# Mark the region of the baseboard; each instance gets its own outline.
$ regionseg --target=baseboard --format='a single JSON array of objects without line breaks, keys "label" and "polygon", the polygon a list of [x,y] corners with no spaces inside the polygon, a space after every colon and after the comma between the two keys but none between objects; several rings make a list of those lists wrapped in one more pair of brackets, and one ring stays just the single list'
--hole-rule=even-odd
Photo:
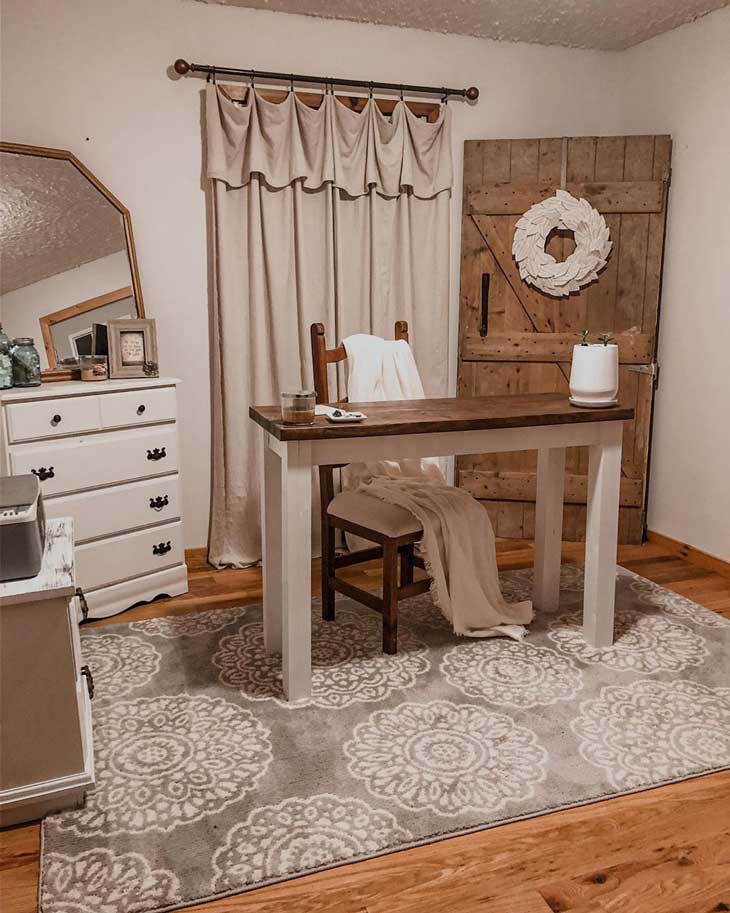
[{"label": "baseboard", "polygon": [[665,549],[674,555],[681,557],[691,563],[730,578],[730,562],[724,560],[667,536],[647,529],[647,540]]}]

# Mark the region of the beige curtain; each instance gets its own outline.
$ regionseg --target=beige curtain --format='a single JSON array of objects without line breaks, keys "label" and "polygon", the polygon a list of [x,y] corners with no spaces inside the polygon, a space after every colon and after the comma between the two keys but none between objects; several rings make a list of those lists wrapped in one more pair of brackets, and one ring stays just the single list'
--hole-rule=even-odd
[{"label": "beige curtain", "polygon": [[[327,94],[318,111],[307,107],[293,94],[276,105],[251,92],[246,106],[232,102],[219,87],[208,85],[206,103],[207,158],[214,214],[213,415],[213,485],[209,559],[215,566],[246,566],[261,559],[258,430],[248,418],[248,405],[276,403],[282,389],[312,388],[309,326],[316,321],[325,323],[330,347],[356,331],[391,337],[395,319],[408,319],[415,354],[428,396],[443,395],[446,391],[449,281],[449,204],[452,173],[448,107],[434,125],[420,120],[401,102],[388,120],[372,101],[358,115]],[[313,542],[318,542],[316,517]]]}]

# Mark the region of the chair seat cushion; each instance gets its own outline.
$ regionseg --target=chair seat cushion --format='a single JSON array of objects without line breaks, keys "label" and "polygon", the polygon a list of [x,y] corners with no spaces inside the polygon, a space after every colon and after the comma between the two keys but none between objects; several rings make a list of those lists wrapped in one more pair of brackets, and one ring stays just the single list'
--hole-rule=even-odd
[{"label": "chair seat cushion", "polygon": [[335,496],[328,506],[328,512],[330,516],[346,520],[392,538],[422,532],[422,525],[409,511],[399,506],[388,503],[374,496],[359,491],[345,491]]}]

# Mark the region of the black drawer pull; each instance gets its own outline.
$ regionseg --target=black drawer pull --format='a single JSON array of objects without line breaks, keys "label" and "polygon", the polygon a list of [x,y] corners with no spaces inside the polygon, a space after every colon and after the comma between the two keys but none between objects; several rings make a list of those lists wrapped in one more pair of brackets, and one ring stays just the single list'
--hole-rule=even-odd
[{"label": "black drawer pull", "polygon": [[489,304],[490,273],[483,273],[481,277],[481,319],[479,332],[480,337],[484,337],[488,334],[489,314],[488,310]]},{"label": "black drawer pull", "polygon": [[138,415],[142,415],[146,411],[146,407],[144,404],[140,404],[137,408],[136,412],[137,412]]},{"label": "black drawer pull", "polygon": [[51,423],[54,427],[60,424],[62,420],[62,416],[59,414],[54,414],[52,418]]},{"label": "black drawer pull", "polygon": [[79,605],[81,610],[82,620],[86,620],[88,618],[89,610],[88,604],[82,589],[78,586],[75,591],[75,595],[79,601]]},{"label": "black drawer pull", "polygon": [[155,498],[150,498],[150,502],[149,504],[150,508],[156,511],[160,511],[169,504],[169,499],[167,495],[163,496],[158,496]]},{"label": "black drawer pull", "polygon": [[80,671],[82,675],[86,678],[86,682],[90,700],[93,700],[95,691],[93,676],[90,669],[88,665],[83,665]]},{"label": "black drawer pull", "polygon": [[155,448],[151,450],[149,448],[147,451],[147,459],[151,461],[157,461],[166,457],[166,447],[160,448]]},{"label": "black drawer pull", "polygon": [[38,469],[31,469],[32,474],[36,475],[41,481],[51,478],[55,478],[54,467],[52,466],[48,468],[42,467]]},{"label": "black drawer pull", "polygon": [[154,555],[164,555],[172,550],[172,546],[170,540],[165,543],[161,543],[154,545],[152,550]]}]

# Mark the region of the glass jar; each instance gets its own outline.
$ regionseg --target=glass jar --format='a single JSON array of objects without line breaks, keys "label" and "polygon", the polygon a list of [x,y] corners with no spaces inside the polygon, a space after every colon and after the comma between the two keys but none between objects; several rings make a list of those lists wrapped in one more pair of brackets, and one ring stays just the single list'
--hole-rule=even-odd
[{"label": "glass jar", "polygon": [[82,381],[102,381],[108,379],[107,360],[106,356],[100,355],[82,355],[79,360],[80,362],[80,375]]},{"label": "glass jar", "polygon": [[311,391],[301,390],[281,394],[281,409],[283,422],[289,424],[314,424],[316,395]]},{"label": "glass jar", "polygon": [[41,384],[41,377],[40,358],[33,339],[29,337],[19,337],[14,339],[11,351],[13,383],[15,387],[33,387]]},{"label": "glass jar", "polygon": [[4,332],[0,323],[0,390],[9,388],[13,386],[12,371],[12,361],[10,352],[11,348],[10,340]]}]

